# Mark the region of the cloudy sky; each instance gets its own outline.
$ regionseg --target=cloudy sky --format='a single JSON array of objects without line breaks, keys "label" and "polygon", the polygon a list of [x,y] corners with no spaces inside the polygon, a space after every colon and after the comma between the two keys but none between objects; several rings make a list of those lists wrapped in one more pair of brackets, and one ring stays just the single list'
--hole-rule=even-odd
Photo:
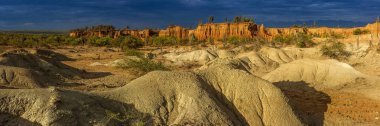
[{"label": "cloudy sky", "polygon": [[319,20],[351,23],[352,25],[361,24],[374,21],[375,17],[380,15],[380,0],[0,0],[0,30],[26,30],[30,29],[37,30],[65,30],[78,27],[102,24],[112,24],[119,28],[127,26],[134,28],[142,28],[146,27],[155,28],[162,28],[172,24],[182,25],[188,27],[195,27],[200,18],[206,21],[207,17],[212,16],[216,17],[216,21],[222,21],[227,17],[231,19],[235,16],[240,15],[254,17],[257,22],[263,23],[267,26],[275,26],[285,22],[308,21]]}]

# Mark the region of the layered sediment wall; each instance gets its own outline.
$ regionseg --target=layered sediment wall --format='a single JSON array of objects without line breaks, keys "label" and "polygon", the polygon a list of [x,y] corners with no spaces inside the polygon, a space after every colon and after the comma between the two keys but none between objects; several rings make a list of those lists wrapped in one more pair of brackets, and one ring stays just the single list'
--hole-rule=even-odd
[{"label": "layered sediment wall", "polygon": [[250,22],[242,22],[238,23],[210,23],[198,25],[197,29],[189,29],[179,26],[170,26],[163,30],[152,30],[148,29],[142,30],[132,30],[128,29],[107,31],[108,30],[96,31],[74,31],[70,32],[70,36],[75,37],[87,37],[92,36],[101,37],[105,37],[107,36],[116,38],[122,36],[133,36],[138,37],[144,39],[149,37],[158,36],[168,36],[175,37],[179,39],[184,40],[189,39],[189,37],[194,37],[198,40],[207,40],[211,38],[215,40],[222,40],[229,37],[234,36],[245,38],[249,38],[260,37],[268,39],[271,39],[276,36],[281,35],[292,35],[300,33],[311,34],[316,35],[325,36],[333,34],[339,34],[348,36],[353,34],[355,29],[368,30],[372,34],[380,34],[380,23],[369,24],[363,27],[349,28],[330,28],[326,27],[310,28],[265,28],[264,25],[258,25],[254,23]]},{"label": "layered sediment wall", "polygon": [[215,39],[217,40],[221,40],[224,38],[232,36],[237,36],[247,38],[252,38],[258,35],[258,25],[249,22],[246,22],[242,23],[220,23],[216,24],[212,23],[201,25],[200,25],[195,29],[193,33],[198,40],[205,40],[209,38]]},{"label": "layered sediment wall", "polygon": [[189,29],[184,28],[179,26],[169,26],[168,28],[164,30],[160,30],[159,32],[159,36],[172,36],[177,38],[180,39],[185,40],[183,39],[188,39],[189,35]]}]

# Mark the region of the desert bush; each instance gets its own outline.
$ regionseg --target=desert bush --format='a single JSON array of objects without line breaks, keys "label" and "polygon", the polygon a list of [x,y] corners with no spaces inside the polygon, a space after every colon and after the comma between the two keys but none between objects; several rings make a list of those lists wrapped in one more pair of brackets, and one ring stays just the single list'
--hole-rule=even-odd
[{"label": "desert bush", "polygon": [[331,34],[330,33],[328,37],[336,39],[342,39],[346,37],[342,34],[337,33],[333,32]]},{"label": "desert bush", "polygon": [[139,38],[131,36],[126,36],[122,41],[120,46],[123,48],[127,48],[134,49],[139,48],[143,46],[144,46],[143,41]]},{"label": "desert bush", "polygon": [[100,37],[102,38],[98,38],[94,41],[95,42],[91,44],[94,46],[105,46],[110,45],[110,41],[113,39],[109,37]]},{"label": "desert bush", "polygon": [[126,60],[127,62],[122,64],[118,64],[118,67],[125,69],[131,69],[140,71],[144,73],[151,72],[149,71],[162,70],[169,70],[163,64],[155,62],[151,60],[144,58],[142,58],[139,60],[130,59]]},{"label": "desert bush", "polygon": [[194,34],[191,34],[189,37],[188,41],[190,46],[191,45],[192,45],[196,44],[197,40],[197,39]]},{"label": "desert bush", "polygon": [[69,44],[72,45],[83,45],[84,43],[84,39],[82,38],[74,38],[74,40],[70,41]]},{"label": "desert bush", "polygon": [[300,33],[296,35],[296,37],[295,41],[296,39],[295,43],[296,41],[296,46],[300,48],[305,48],[314,46],[315,44],[312,40],[312,36],[308,35],[304,33]]},{"label": "desert bush", "polygon": [[340,42],[333,42],[322,46],[322,48],[320,50],[324,56],[327,56],[331,58],[338,59],[345,58],[351,55],[350,54],[350,53],[346,51],[345,50],[345,44],[344,44]]},{"label": "desert bush", "polygon": [[232,37],[228,37],[227,40],[228,43],[234,45],[238,45],[240,42],[240,38],[237,36],[230,36]]},{"label": "desert bush", "polygon": [[49,47],[51,46],[56,47],[66,45],[84,45],[84,44],[96,46],[110,46],[109,42],[113,40],[113,39],[109,37],[100,38],[98,37],[82,37],[74,38],[64,34],[42,34],[22,33],[0,33],[0,45],[14,46],[19,47]]},{"label": "desert bush", "polygon": [[292,43],[293,39],[293,37],[291,36],[277,35],[279,36],[275,36],[273,39],[274,42],[284,45],[290,45]]},{"label": "desert bush", "polygon": [[363,30],[358,28],[353,31],[353,35],[359,35],[364,34],[368,34],[371,32],[367,29],[365,29]]},{"label": "desert bush", "polygon": [[214,44],[214,39],[210,37],[209,39],[208,37],[208,43],[212,45]]},{"label": "desert bush", "polygon": [[227,38],[225,38],[227,39],[222,41],[225,41],[229,44],[236,45],[245,44],[254,42],[254,40],[250,38],[235,36],[231,36]]},{"label": "desert bush", "polygon": [[167,46],[176,44],[180,41],[177,40],[177,38],[170,36],[161,36],[159,37],[153,37],[152,39],[154,47],[155,46]]},{"label": "desert bush", "polygon": [[280,44],[284,46],[289,45],[295,45],[300,48],[306,48],[314,46],[315,44],[312,40],[312,35],[310,35],[303,33],[298,33],[295,35],[281,35],[277,36],[272,40],[276,43],[274,44]]},{"label": "desert bush", "polygon": [[144,55],[145,54],[135,49],[132,49],[128,48],[126,49],[125,50],[125,55],[128,56],[136,56],[142,58]]}]

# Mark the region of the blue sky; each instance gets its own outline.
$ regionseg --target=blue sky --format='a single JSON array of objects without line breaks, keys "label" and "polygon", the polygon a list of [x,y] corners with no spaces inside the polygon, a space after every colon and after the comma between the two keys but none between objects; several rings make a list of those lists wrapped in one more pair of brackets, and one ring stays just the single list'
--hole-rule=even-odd
[{"label": "blue sky", "polygon": [[340,22],[344,22],[353,25],[361,25],[365,23],[374,21],[375,17],[380,15],[380,0],[0,0],[0,30],[65,30],[78,27],[102,24],[112,24],[119,28],[127,26],[134,28],[142,28],[146,27],[157,28],[163,28],[171,24],[195,27],[200,18],[205,22],[208,16],[215,16],[217,21],[222,21],[227,17],[231,19],[235,16],[240,15],[254,17],[258,23],[263,23],[267,26],[279,26],[285,23],[319,20]]}]

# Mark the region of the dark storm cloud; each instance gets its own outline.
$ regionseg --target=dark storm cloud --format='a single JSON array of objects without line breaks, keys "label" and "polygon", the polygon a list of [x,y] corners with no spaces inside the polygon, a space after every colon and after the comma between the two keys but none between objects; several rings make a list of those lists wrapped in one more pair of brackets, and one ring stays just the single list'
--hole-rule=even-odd
[{"label": "dark storm cloud", "polygon": [[222,21],[227,17],[231,19],[235,15],[254,16],[258,22],[262,22],[267,25],[275,26],[277,22],[307,21],[314,20],[340,20],[345,21],[368,22],[373,21],[380,11],[379,5],[380,1],[376,0],[280,0],[186,0],[0,0],[0,29],[68,29],[82,26],[100,24],[112,24],[118,27],[131,26],[135,28],[154,27],[165,27],[170,24],[177,24],[187,26],[195,26],[200,18],[206,20],[208,16],[212,15],[216,17],[217,21]]}]

